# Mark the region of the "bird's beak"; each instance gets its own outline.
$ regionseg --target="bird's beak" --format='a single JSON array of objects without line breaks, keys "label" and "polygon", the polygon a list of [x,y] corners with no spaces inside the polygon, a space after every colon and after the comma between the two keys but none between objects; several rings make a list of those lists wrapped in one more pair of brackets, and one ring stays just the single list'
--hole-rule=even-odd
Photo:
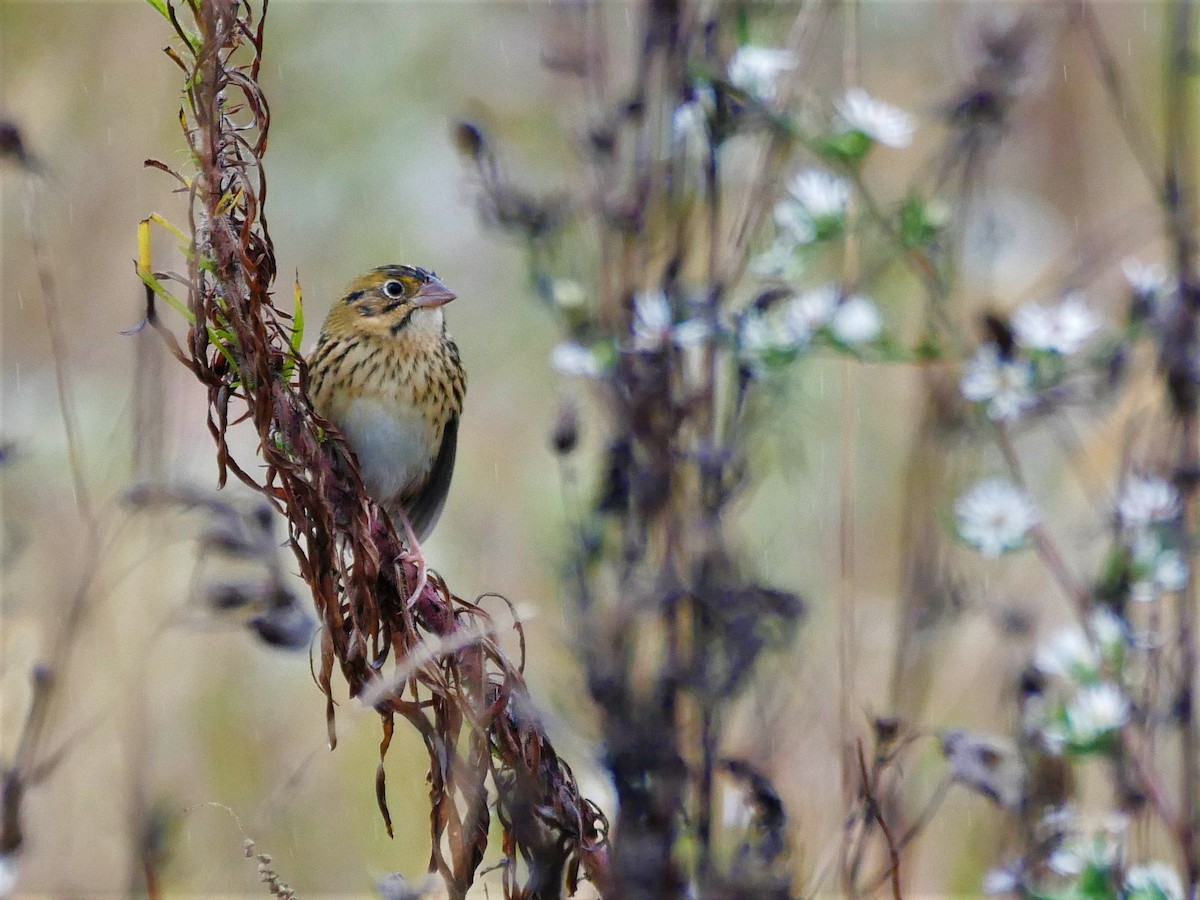
[{"label": "bird's beak", "polygon": [[434,277],[420,287],[411,301],[411,305],[420,308],[431,308],[441,306],[455,299],[457,295],[453,292],[438,278]]}]

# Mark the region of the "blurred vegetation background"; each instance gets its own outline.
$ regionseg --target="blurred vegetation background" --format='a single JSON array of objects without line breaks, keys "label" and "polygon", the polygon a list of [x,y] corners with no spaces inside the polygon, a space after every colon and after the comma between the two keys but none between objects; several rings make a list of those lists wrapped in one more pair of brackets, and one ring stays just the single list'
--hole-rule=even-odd
[{"label": "blurred vegetation background", "polygon": [[[185,515],[132,519],[119,498],[139,476],[209,486],[216,476],[201,390],[149,334],[121,335],[140,318],[143,292],[134,272],[136,222],[153,210],[179,221],[185,207],[168,177],[141,164],[146,158],[180,161],[179,72],[159,51],[169,40],[163,21],[143,3],[5,0],[0,5],[0,116],[17,124],[44,171],[37,227],[44,234],[65,330],[66,363],[91,495],[111,536],[54,717],[66,757],[29,802],[21,885],[29,893],[99,895],[138,883],[129,859],[148,818],[165,823],[168,887],[207,894],[260,891],[241,841],[250,835],[300,894],[367,892],[385,872],[420,873],[428,854],[423,751],[403,729],[386,765],[397,839],[388,841],[374,803],[377,717],[343,703],[337,751],[327,752],[323,703],[304,656],[261,647],[244,630],[206,615],[189,596],[193,557]],[[513,600],[527,619],[529,685],[557,747],[602,806],[608,795],[559,592],[567,545],[565,508],[590,496],[589,480],[567,490],[547,439],[561,398],[583,390],[551,373],[548,354],[560,337],[532,294],[521,248],[482,228],[451,135],[460,115],[482,120],[505,149],[505,165],[536,193],[574,186],[584,122],[579,84],[543,68],[558,38],[554,11],[544,2],[274,2],[269,13],[262,83],[272,108],[266,213],[282,273],[297,272],[305,293],[310,347],[325,311],[352,275],[388,261],[432,267],[460,294],[447,313],[470,373],[454,489],[426,556],[464,598],[494,590]],[[859,422],[854,458],[858,666],[853,685],[863,719],[886,712],[900,590],[903,501],[919,393],[915,369],[877,370],[829,359],[801,366],[771,403],[754,486],[740,504],[739,541],[762,574],[808,598],[811,616],[792,655],[779,660],[741,722],[746,748],[766,765],[791,808],[798,873],[810,873],[835,851],[841,828],[836,690],[839,433],[846,415]],[[962,281],[971,303],[998,309],[1057,290],[1085,264],[1084,283],[1096,308],[1116,312],[1123,255],[1155,256],[1158,219],[1089,55],[1053,4],[1036,4],[1050,23],[1032,85],[985,182]],[[29,241],[27,175],[0,163],[0,435],[13,449],[0,474],[3,517],[0,625],[0,758],[9,758],[29,701],[30,675],[86,572],[44,309]],[[1068,613],[1028,557],[993,564],[1002,588],[937,635],[934,671],[915,726],[1006,729],[1011,687],[1036,638]],[[946,135],[937,120],[967,69],[971,24],[999,4],[868,2],[860,7],[861,83],[922,118],[915,149],[873,157],[867,174],[883,196],[896,196]],[[1025,451],[1064,545],[1095,557],[1094,485],[1117,466],[1124,408],[1081,419],[1069,454],[1043,435]],[[1003,844],[1003,822],[982,797],[953,794],[907,863],[913,887],[972,893]],[[1095,7],[1136,99],[1157,97],[1163,4],[1120,2]],[[637,7],[608,3],[613,54],[632,56]],[[780,3],[752,21],[755,43],[780,45],[795,8]],[[816,77],[839,83],[841,37],[833,20]],[[955,489],[989,463],[970,449],[954,460]],[[936,753],[907,776],[916,795],[935,782]],[[180,267],[167,240],[158,242],[155,267]],[[1032,631],[1004,631],[1009,611],[1033,620]],[[882,309],[914,309],[898,283]],[[584,419],[585,460],[604,444]],[[137,410],[161,408],[161,440]],[[845,377],[857,384],[850,410],[843,406]]]}]

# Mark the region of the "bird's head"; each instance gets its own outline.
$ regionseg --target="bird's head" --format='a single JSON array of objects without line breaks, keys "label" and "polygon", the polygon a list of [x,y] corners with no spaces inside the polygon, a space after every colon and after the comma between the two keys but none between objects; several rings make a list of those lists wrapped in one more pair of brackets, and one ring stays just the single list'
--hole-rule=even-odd
[{"label": "bird's head", "polygon": [[455,294],[433,273],[421,268],[404,265],[387,265],[375,268],[354,280],[329,314],[328,325],[336,330],[344,329],[398,339],[405,333],[429,333],[440,335],[445,328],[441,307],[455,298]]}]

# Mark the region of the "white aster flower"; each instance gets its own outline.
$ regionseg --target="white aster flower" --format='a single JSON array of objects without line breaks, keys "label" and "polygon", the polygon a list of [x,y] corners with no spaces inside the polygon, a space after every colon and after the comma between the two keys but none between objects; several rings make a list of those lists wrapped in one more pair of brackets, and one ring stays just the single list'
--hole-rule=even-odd
[{"label": "white aster flower", "polygon": [[979,482],[959,498],[954,507],[958,521],[958,534],[965,541],[975,547],[986,557],[997,557],[1006,551],[1019,547],[1038,520],[1036,507],[1026,493],[1011,483],[1000,479],[988,479]]},{"label": "white aster flower", "polygon": [[598,377],[604,372],[604,366],[596,352],[576,342],[563,342],[554,347],[551,353],[551,366],[561,374],[569,376]]},{"label": "white aster flower", "polygon": [[672,330],[672,340],[678,347],[689,347],[699,345],[705,341],[712,335],[713,331],[708,322],[698,319],[689,319],[674,326]]},{"label": "white aster flower", "polygon": [[715,98],[711,87],[697,89],[692,99],[677,105],[672,114],[672,128],[676,141],[686,145],[703,144],[707,142],[708,136],[707,124],[709,115],[715,106]]},{"label": "white aster flower", "polygon": [[776,242],[780,253],[785,247],[787,253],[794,259],[796,245],[812,243],[817,237],[817,230],[812,217],[804,206],[795,200],[787,199],[777,204],[773,211],[773,218],[783,240]]},{"label": "white aster flower", "polygon": [[1121,619],[1107,609],[1099,608],[1093,612],[1089,619],[1090,637],[1080,626],[1068,626],[1054,633],[1036,652],[1033,664],[1046,675],[1067,677],[1079,680],[1088,680],[1096,677],[1103,659],[1118,660],[1126,646],[1126,628]]},{"label": "white aster flower", "polygon": [[995,344],[984,344],[965,365],[961,382],[961,390],[964,397],[971,402],[987,403],[987,415],[995,421],[1010,421],[1018,418],[1036,404],[1036,398],[1030,389],[1032,378],[1032,367],[1028,361],[1003,358]]},{"label": "white aster flower", "polygon": [[1185,895],[1182,882],[1175,870],[1163,862],[1154,861],[1130,867],[1126,875],[1125,884],[1125,897],[1129,900],[1183,900]]},{"label": "white aster flower", "polygon": [[1134,562],[1142,576],[1130,586],[1131,599],[1142,602],[1151,602],[1158,598],[1161,593],[1181,591],[1186,586],[1189,575],[1189,568],[1186,558],[1179,550],[1164,547],[1160,534],[1147,530],[1137,530],[1130,546]]},{"label": "white aster flower", "polygon": [[797,342],[803,344],[809,342],[817,331],[828,324],[838,306],[839,291],[832,283],[806,291],[789,302],[784,313],[786,325]]},{"label": "white aster flower", "polygon": [[[796,252],[795,234],[789,234],[778,239],[765,251],[752,258],[749,265],[752,272],[763,279],[789,282],[797,279],[803,274],[803,266]],[[815,237],[815,230],[812,230],[811,221],[804,217],[809,229],[808,236],[802,243],[810,241]]]},{"label": "white aster flower", "polygon": [[557,306],[565,310],[572,310],[581,308],[587,304],[587,295],[585,289],[578,281],[568,278],[556,278],[550,282],[549,292],[552,302]]},{"label": "white aster flower", "polygon": [[1068,627],[1057,632],[1039,648],[1034,657],[1034,664],[1042,673],[1073,678],[1090,677],[1099,669],[1100,655],[1080,627]]},{"label": "white aster flower", "polygon": [[796,55],[789,50],[746,45],[737,49],[731,57],[728,67],[728,78],[732,84],[761,101],[769,103],[777,96],[779,77],[797,66]]},{"label": "white aster flower", "polygon": [[1021,881],[1018,874],[1005,868],[991,869],[984,875],[981,886],[983,893],[989,895],[995,895],[1017,893],[1021,887]]},{"label": "white aster flower", "polygon": [[1116,862],[1118,848],[1114,840],[1106,834],[1096,834],[1087,840],[1081,836],[1073,836],[1069,838],[1048,857],[1047,863],[1052,870],[1061,875],[1069,877],[1081,874],[1088,867],[1106,870]]},{"label": "white aster flower", "polygon": [[1158,557],[1155,564],[1153,575],[1156,586],[1162,591],[1171,592],[1177,592],[1185,589],[1189,575],[1189,567],[1182,553],[1176,550],[1165,550]]},{"label": "white aster flower", "polygon": [[851,197],[851,185],[848,180],[821,169],[811,168],[795,175],[788,184],[788,191],[810,216],[813,220],[839,218],[844,216]]},{"label": "white aster flower", "polygon": [[1031,350],[1046,350],[1066,356],[1077,352],[1095,334],[1100,330],[1101,322],[1085,303],[1081,292],[1071,292],[1057,305],[1026,304],[1016,310],[1012,318],[1012,326],[1018,343]]},{"label": "white aster flower", "polygon": [[745,792],[732,787],[728,787],[722,792],[721,803],[721,817],[722,823],[726,828],[744,830],[749,829],[754,820],[755,808],[750,802]]},{"label": "white aster flower", "polygon": [[1148,298],[1154,298],[1166,290],[1170,279],[1170,274],[1164,266],[1152,263],[1147,263],[1133,257],[1123,260],[1122,265],[1123,273],[1130,287],[1137,296]]},{"label": "white aster flower", "polygon": [[1181,509],[1179,495],[1175,487],[1164,479],[1153,476],[1134,476],[1127,478],[1118,502],[1117,512],[1122,524],[1135,527],[1173,520],[1179,516]]},{"label": "white aster flower", "polygon": [[635,350],[659,350],[670,339],[672,326],[672,315],[669,302],[663,291],[651,291],[635,294],[632,324],[633,344]]},{"label": "white aster flower", "polygon": [[911,143],[915,132],[915,122],[905,111],[891,104],[873,97],[861,88],[852,88],[837,105],[838,119],[843,131],[857,131],[880,143],[896,148],[908,147]]},{"label": "white aster flower", "polygon": [[1124,650],[1126,643],[1126,627],[1121,618],[1107,608],[1099,607],[1089,616],[1089,624],[1092,635],[1106,658],[1111,658]]},{"label": "white aster flower", "polygon": [[860,295],[855,295],[845,299],[837,308],[831,321],[830,328],[834,336],[843,343],[851,346],[873,341],[879,337],[882,329],[882,318],[875,304],[869,299]]},{"label": "white aster flower", "polygon": [[1130,705],[1128,700],[1118,687],[1107,682],[1083,686],[1067,706],[1064,715],[1064,720],[1060,725],[1065,742],[1078,746],[1089,745],[1120,729],[1129,719]]},{"label": "white aster flower", "polygon": [[739,358],[753,369],[761,370],[769,355],[794,351],[796,347],[796,342],[789,329],[782,325],[777,317],[765,315],[757,311],[750,311],[741,318],[737,337]]}]

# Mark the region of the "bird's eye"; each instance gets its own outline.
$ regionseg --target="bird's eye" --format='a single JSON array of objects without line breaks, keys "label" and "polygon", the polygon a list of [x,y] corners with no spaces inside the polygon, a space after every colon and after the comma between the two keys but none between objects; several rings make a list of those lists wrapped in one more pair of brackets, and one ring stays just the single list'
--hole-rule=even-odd
[{"label": "bird's eye", "polygon": [[389,298],[398,299],[404,296],[404,287],[402,283],[396,280],[388,280],[383,286],[383,291]]}]

